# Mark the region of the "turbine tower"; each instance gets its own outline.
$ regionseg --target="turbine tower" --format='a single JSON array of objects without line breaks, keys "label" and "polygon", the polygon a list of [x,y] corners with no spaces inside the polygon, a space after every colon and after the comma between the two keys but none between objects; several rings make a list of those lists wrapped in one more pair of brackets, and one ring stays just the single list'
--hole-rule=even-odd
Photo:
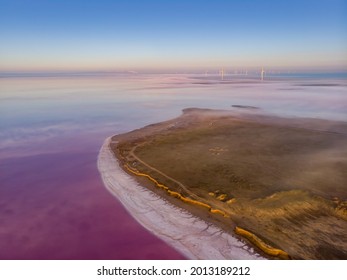
[{"label": "turbine tower", "polygon": [[261,81],[263,81],[265,72],[263,67],[262,66],[261,75]]},{"label": "turbine tower", "polygon": [[221,79],[224,80],[224,69],[221,69],[220,71]]}]

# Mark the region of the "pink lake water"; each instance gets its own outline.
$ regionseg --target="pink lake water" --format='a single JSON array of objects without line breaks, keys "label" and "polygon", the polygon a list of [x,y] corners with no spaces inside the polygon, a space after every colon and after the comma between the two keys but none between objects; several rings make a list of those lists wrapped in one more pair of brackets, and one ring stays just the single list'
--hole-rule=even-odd
[{"label": "pink lake water", "polygon": [[347,103],[346,80],[335,78],[274,80],[264,82],[232,79],[221,82],[215,78],[178,75],[98,75],[100,76],[44,77],[0,77],[0,259],[183,259],[179,253],[139,225],[104,187],[97,169],[96,160],[101,145],[106,137],[175,117],[186,107],[198,107],[220,109],[231,109],[232,104],[255,106],[262,112],[284,116],[299,116],[340,120],[347,120]]}]

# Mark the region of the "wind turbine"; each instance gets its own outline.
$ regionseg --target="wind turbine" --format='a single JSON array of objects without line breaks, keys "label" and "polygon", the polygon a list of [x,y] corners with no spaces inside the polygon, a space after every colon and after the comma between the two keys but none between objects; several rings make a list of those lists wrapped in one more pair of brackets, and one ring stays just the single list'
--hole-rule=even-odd
[{"label": "wind turbine", "polygon": [[263,82],[265,72],[263,67],[262,66],[261,75],[261,79]]},{"label": "wind turbine", "polygon": [[224,80],[224,69],[221,69],[220,71],[221,79]]}]

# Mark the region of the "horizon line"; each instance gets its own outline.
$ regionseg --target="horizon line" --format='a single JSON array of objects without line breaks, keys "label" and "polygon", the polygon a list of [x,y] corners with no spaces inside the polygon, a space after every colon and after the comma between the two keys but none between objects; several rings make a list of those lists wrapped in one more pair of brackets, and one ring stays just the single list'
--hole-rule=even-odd
[{"label": "horizon line", "polygon": [[260,73],[263,68],[265,72],[273,74],[308,73],[343,73],[347,72],[347,68],[337,68],[333,69],[329,68],[286,68],[272,67],[260,66],[258,67],[215,67],[180,69],[169,68],[163,69],[136,68],[122,69],[30,69],[0,69],[0,74],[99,74],[139,74],[206,74],[211,75],[215,74],[219,75],[221,68],[226,75],[246,73]]}]

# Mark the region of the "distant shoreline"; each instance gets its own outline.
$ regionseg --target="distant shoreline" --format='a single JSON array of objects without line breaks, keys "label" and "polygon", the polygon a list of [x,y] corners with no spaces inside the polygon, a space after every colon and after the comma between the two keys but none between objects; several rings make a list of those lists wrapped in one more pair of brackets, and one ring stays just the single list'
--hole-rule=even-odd
[{"label": "distant shoreline", "polygon": [[123,171],[110,147],[111,137],[108,137],[102,145],[98,158],[98,168],[105,186],[123,205],[127,210],[141,225],[154,234],[176,249],[185,256],[190,259],[264,259],[258,253],[235,237],[223,231],[215,226],[209,224],[185,210],[175,206],[156,194],[139,185],[130,175]]}]

